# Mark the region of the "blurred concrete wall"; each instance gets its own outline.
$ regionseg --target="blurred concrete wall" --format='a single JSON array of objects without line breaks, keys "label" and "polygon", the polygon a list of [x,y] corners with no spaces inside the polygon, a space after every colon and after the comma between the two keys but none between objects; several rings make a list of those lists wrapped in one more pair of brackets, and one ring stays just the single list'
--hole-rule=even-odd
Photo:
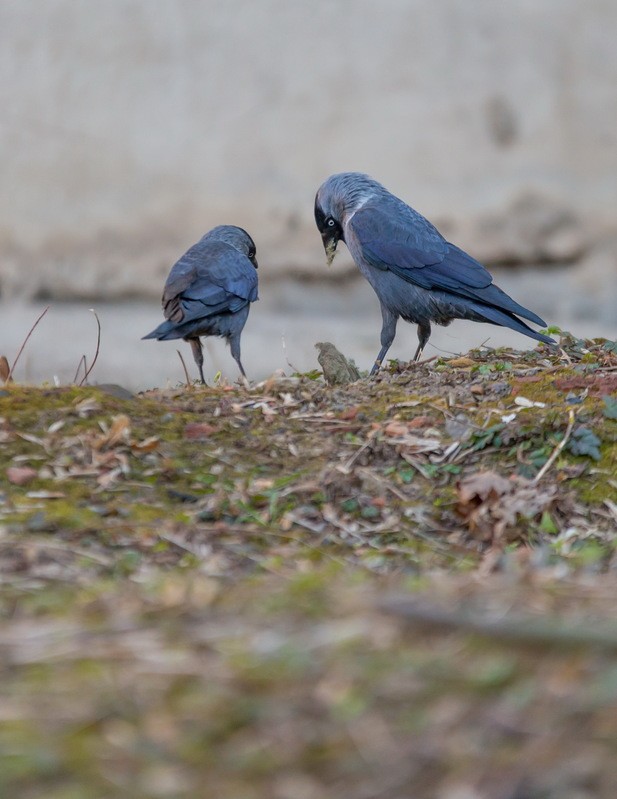
[{"label": "blurred concrete wall", "polygon": [[[212,225],[230,221],[247,227],[257,241],[262,280],[283,270],[321,274],[324,269],[320,242],[311,217],[316,186],[331,172],[351,169],[369,172],[441,225],[446,233],[490,262],[570,260],[585,256],[617,221],[617,2],[613,0],[310,0],[104,0],[0,0],[0,291],[3,296],[115,297],[137,295],[159,296],[162,278],[178,255]],[[615,247],[609,245],[602,263],[611,265]]]}]

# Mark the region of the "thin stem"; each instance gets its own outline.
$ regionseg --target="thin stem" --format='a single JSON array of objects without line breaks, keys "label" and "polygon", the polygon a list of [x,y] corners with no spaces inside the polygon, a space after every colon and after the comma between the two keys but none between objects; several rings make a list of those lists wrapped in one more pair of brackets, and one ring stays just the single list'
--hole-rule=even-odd
[{"label": "thin stem", "polygon": [[51,306],[47,306],[33,324],[25,338],[17,354],[5,380],[5,385],[9,383],[11,379],[16,366],[23,351],[28,341],[34,330],[48,311]]},{"label": "thin stem", "polygon": [[[84,376],[79,384],[80,387],[86,382],[96,363],[99,355],[100,350],[101,332],[101,327],[99,317],[94,309],[88,309],[94,314],[97,324],[97,340],[96,349],[93,360],[91,364],[85,372]],[[84,360],[85,362],[85,355]]]}]

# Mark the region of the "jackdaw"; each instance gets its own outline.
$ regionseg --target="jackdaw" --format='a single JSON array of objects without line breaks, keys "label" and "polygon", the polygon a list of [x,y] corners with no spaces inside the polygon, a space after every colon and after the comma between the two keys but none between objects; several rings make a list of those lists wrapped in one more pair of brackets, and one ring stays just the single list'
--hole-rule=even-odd
[{"label": "jackdaw", "polygon": [[182,338],[190,343],[195,361],[198,367],[201,381],[205,385],[203,370],[203,350],[199,336],[219,336],[226,339],[243,377],[247,378],[240,359],[240,337],[249,313],[250,303],[258,299],[256,248],[251,236],[239,226],[223,225],[214,228],[180,258],[172,268],[165,285],[162,300],[163,312],[166,320],[143,339],[167,340]]},{"label": "jackdaw", "polygon": [[540,317],[517,303],[493,283],[491,274],[475,259],[445,239],[428,220],[367,175],[352,172],[332,175],[319,188],[315,201],[315,219],[324,244],[328,265],[332,263],[339,239],[345,242],[356,264],[379,298],[382,313],[381,348],[370,373],[378,371],[395,337],[398,318],[417,324],[419,342],[413,361],[418,361],[431,333],[431,321],[444,326],[457,318],[489,323],[510,328],[539,341],[555,344],[551,338],[535,331],[517,317],[521,316],[541,326],[547,326]]}]

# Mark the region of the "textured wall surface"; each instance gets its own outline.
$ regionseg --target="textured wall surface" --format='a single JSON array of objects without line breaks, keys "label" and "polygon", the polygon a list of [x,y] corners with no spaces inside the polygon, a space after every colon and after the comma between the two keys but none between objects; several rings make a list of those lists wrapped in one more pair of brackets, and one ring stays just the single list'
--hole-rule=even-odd
[{"label": "textured wall surface", "polygon": [[4,0],[0,4],[0,151],[3,157],[0,196],[0,291],[3,296],[117,297],[160,294],[161,280],[176,257],[209,227],[228,220],[247,227],[257,241],[262,280],[283,270],[323,273],[323,253],[311,216],[315,188],[330,172],[353,169],[369,172],[439,223],[457,241],[489,261],[549,261],[600,257],[600,270],[615,268],[615,242],[596,252],[593,244],[617,223],[617,4],[612,0],[520,0],[511,4],[488,0],[262,0],[104,0]]}]

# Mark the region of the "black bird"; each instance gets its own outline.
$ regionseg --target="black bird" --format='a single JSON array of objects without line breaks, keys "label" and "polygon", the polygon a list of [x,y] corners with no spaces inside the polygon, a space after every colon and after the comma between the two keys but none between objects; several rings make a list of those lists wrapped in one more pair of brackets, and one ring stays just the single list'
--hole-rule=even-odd
[{"label": "black bird", "polygon": [[398,318],[417,324],[419,344],[413,360],[418,361],[431,333],[431,321],[444,326],[457,318],[489,323],[510,328],[539,341],[554,344],[553,339],[530,328],[519,316],[545,328],[546,323],[536,314],[517,303],[492,282],[492,277],[485,267],[465,252],[447,241],[428,220],[367,175],[353,172],[331,175],[319,188],[315,201],[315,220],[321,234],[329,266],[333,259],[339,239],[345,242],[358,268],[369,282],[379,298],[382,315],[381,348],[370,373],[378,371],[395,337]]},{"label": "black bird", "polygon": [[143,339],[167,340],[182,338],[190,343],[195,361],[198,367],[201,381],[205,385],[203,370],[203,350],[199,336],[219,336],[226,339],[243,377],[247,378],[240,357],[240,338],[250,310],[250,303],[258,299],[256,248],[251,236],[239,226],[222,225],[214,228],[184,254],[172,268],[166,282],[162,298],[163,312],[166,320]]}]

